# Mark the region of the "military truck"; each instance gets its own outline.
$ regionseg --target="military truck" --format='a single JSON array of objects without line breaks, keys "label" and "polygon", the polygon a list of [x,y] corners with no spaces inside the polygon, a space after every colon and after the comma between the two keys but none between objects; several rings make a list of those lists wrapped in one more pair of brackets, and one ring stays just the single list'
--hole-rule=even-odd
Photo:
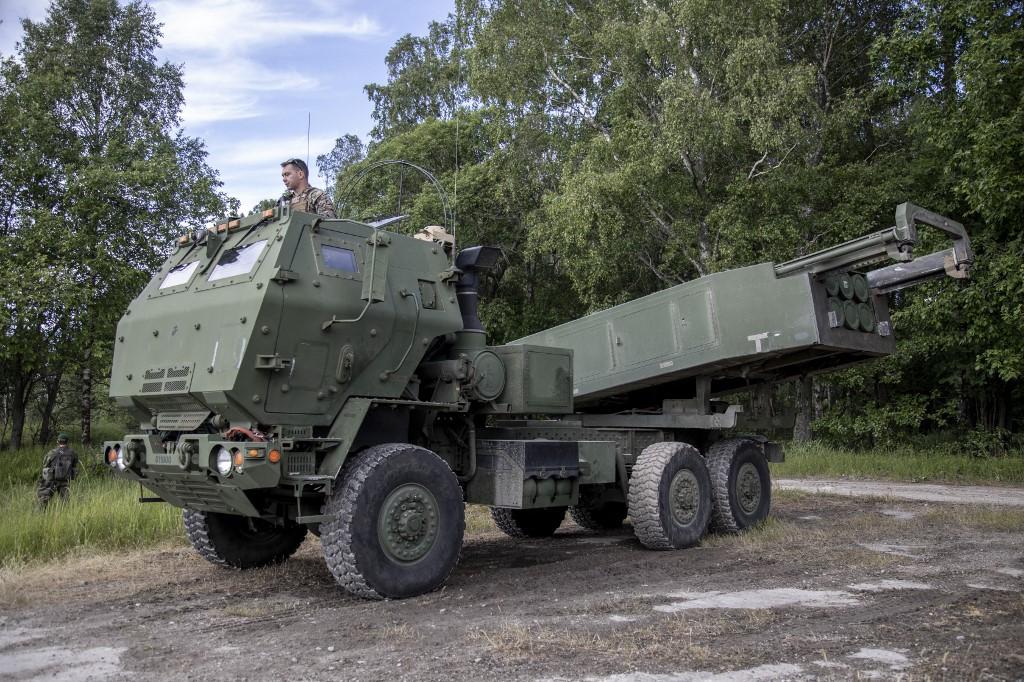
[{"label": "military truck", "polygon": [[[484,245],[457,250],[446,230],[434,228],[416,236],[391,232],[384,225],[323,218],[279,207],[180,237],[175,250],[125,313],[116,331],[110,394],[139,420],[136,432],[104,444],[104,461],[154,494],[141,501],[164,501],[183,509],[186,534],[198,553],[215,564],[241,569],[282,562],[295,552],[309,531],[319,536],[328,568],[344,589],[367,598],[408,598],[440,587],[457,564],[463,539],[465,502],[489,506],[497,527],[515,538],[551,536],[569,513],[581,527],[599,530],[619,527],[628,516],[640,544],[661,551],[697,544],[710,528],[737,533],[767,518],[771,501],[769,462],[783,460],[782,448],[758,432],[768,425],[726,399],[731,394],[887,355],[896,348],[886,294],[935,276],[966,277],[973,258],[968,238],[961,224],[906,203],[897,208],[895,226],[788,262],[764,263],[706,276],[503,345],[489,345],[477,313],[479,280],[497,263],[501,251]],[[933,226],[950,237],[951,248],[916,258],[917,225]]]}]

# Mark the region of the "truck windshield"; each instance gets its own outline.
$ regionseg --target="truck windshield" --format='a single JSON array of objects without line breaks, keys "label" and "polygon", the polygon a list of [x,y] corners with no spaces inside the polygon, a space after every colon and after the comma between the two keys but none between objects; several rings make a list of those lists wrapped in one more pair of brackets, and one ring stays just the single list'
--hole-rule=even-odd
[{"label": "truck windshield", "polygon": [[268,240],[261,240],[244,245],[240,245],[224,251],[218,260],[216,265],[211,272],[208,279],[211,282],[227,278],[248,274],[254,268]]},{"label": "truck windshield", "polygon": [[170,270],[159,287],[161,290],[188,283],[191,279],[199,264],[199,260],[194,260],[189,262],[181,263]]}]

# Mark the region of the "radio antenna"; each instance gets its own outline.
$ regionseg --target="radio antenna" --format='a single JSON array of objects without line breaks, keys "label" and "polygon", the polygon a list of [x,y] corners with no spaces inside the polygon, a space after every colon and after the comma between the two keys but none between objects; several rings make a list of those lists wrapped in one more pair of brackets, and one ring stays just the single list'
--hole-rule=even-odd
[{"label": "radio antenna", "polygon": [[[456,34],[455,49],[458,62],[457,79],[453,96],[453,104],[455,108],[456,135],[455,148],[455,166],[452,217],[452,233],[454,238],[457,216],[458,194],[459,158],[460,136],[460,110],[458,93],[461,86],[462,72],[462,55],[461,14],[458,1],[455,8],[456,17]],[[453,258],[455,253],[455,245],[453,241]]]},{"label": "radio antenna", "polygon": [[311,119],[311,112],[307,112],[307,147],[306,164],[308,169],[309,164],[310,150],[310,141]]}]

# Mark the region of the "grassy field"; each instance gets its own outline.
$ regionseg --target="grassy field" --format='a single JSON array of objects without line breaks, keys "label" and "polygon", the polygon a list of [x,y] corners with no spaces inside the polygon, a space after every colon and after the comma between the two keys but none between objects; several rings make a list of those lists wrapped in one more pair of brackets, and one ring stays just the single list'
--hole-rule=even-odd
[{"label": "grassy field", "polygon": [[[138,504],[139,486],[114,478],[98,461],[98,455],[78,449],[82,460],[80,477],[73,482],[69,502],[54,501],[44,512],[35,507],[35,486],[46,447],[32,447],[13,452],[0,452],[0,567],[8,568],[56,559],[72,554],[86,554],[151,546],[164,542],[185,543],[180,511],[167,504]],[[787,446],[787,462],[772,465],[774,478],[841,477],[940,482],[1024,484],[1024,458],[1020,454],[1001,458],[980,458],[922,449],[877,450],[855,453],[814,443]],[[486,508],[472,505],[467,508],[467,534],[474,535],[494,529]]]},{"label": "grassy field", "polygon": [[904,447],[857,452],[831,447],[818,442],[785,444],[786,462],[771,465],[773,478],[832,478],[839,477],[890,480],[912,482],[935,482],[989,484],[1024,484],[1024,454],[1018,453],[1001,457],[978,457],[951,452],[949,447],[938,448]]},{"label": "grassy field", "polygon": [[165,504],[139,504],[139,486],[116,479],[99,464],[95,456],[76,448],[80,458],[80,475],[72,482],[69,500],[65,502],[56,497],[43,512],[36,507],[36,485],[43,457],[48,448],[34,447],[0,454],[0,567],[10,567],[38,561],[47,561],[71,554],[143,547],[174,538],[184,541],[180,511]]}]

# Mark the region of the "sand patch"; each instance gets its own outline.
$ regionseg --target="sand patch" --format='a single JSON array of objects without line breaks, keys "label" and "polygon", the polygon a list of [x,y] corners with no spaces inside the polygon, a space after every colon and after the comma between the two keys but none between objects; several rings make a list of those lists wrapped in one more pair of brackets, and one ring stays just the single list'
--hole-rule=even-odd
[{"label": "sand patch", "polygon": [[857,605],[859,600],[848,592],[823,590],[807,590],[791,588],[774,588],[776,589],[748,590],[733,592],[680,593],[666,595],[670,598],[685,600],[653,607],[656,612],[673,613],[685,610],[698,609],[760,609],[796,606],[819,608],[833,608]]},{"label": "sand patch", "polygon": [[606,677],[587,677],[583,679],[594,682],[753,682],[791,678],[799,674],[803,670],[800,666],[792,664],[771,664],[749,669],[721,673],[699,672],[683,672],[664,674],[638,673],[623,674]]},{"label": "sand patch", "polygon": [[848,656],[848,658],[855,659],[868,660],[887,665],[893,670],[901,670],[910,665],[910,661],[905,654],[907,650],[892,650],[869,648],[862,648],[857,652]]},{"label": "sand patch", "polygon": [[894,509],[886,509],[880,511],[881,514],[887,516],[902,520],[909,520],[917,517],[917,513]]},{"label": "sand patch", "polygon": [[1004,567],[993,569],[998,573],[1013,577],[1020,577],[1024,576],[1024,570],[1014,568]]},{"label": "sand patch", "polygon": [[859,543],[861,547],[877,552],[916,559],[923,558],[921,554],[913,553],[917,550],[926,549],[925,545],[909,545],[878,543]]},{"label": "sand patch", "polygon": [[907,580],[895,579],[888,579],[873,583],[860,583],[848,586],[850,590],[872,592],[877,592],[893,590],[921,590],[932,589],[932,586],[926,583]]},{"label": "sand patch", "polygon": [[73,650],[60,647],[46,647],[9,654],[0,654],[0,672],[22,679],[56,680],[68,682],[87,679],[103,679],[121,672],[120,657],[125,648],[97,647]]}]

